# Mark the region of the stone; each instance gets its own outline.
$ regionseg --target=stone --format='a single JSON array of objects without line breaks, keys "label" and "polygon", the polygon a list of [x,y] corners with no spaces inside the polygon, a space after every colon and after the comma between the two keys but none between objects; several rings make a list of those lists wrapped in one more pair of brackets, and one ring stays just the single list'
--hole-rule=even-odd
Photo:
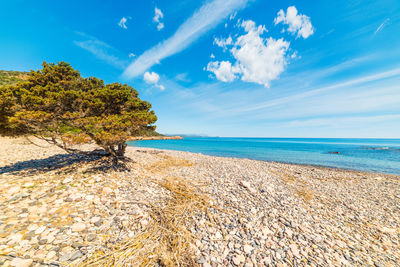
[{"label": "stone", "polygon": [[246,244],[246,245],[243,246],[243,249],[246,254],[249,254],[255,249],[251,246]]},{"label": "stone", "polygon": [[32,259],[25,259],[19,258],[15,258],[10,262],[10,266],[21,267],[28,267],[32,265],[33,261]]},{"label": "stone", "polygon": [[299,252],[299,251],[296,244],[293,244],[289,245],[290,250],[295,257],[300,257]]},{"label": "stone", "polygon": [[44,232],[46,228],[45,226],[41,226],[35,230],[35,234],[38,235]]},{"label": "stone", "polygon": [[62,181],[62,184],[67,184],[72,182],[74,180],[70,177],[66,178]]},{"label": "stone", "polygon": [[101,217],[96,216],[94,217],[93,217],[90,219],[90,223],[95,224],[97,222],[102,220]]},{"label": "stone", "polygon": [[244,256],[240,254],[236,254],[232,259],[232,262],[237,266],[238,266],[245,262],[245,258]]},{"label": "stone", "polygon": [[291,239],[293,235],[293,231],[289,229],[286,229],[285,233],[289,239]]},{"label": "stone", "polygon": [[47,260],[51,260],[55,258],[57,253],[55,252],[57,251],[52,250],[47,254],[46,258]]},{"label": "stone", "polygon": [[8,189],[7,194],[10,196],[12,196],[19,192],[21,188],[19,187],[21,186],[13,186],[15,187],[10,187],[12,188]]},{"label": "stone", "polygon": [[220,231],[217,231],[215,235],[216,239],[218,239],[222,238],[222,233],[221,235]]},{"label": "stone", "polygon": [[94,241],[96,239],[96,235],[94,234],[89,234],[87,237],[87,241],[90,242]]},{"label": "stone", "polygon": [[19,233],[16,233],[9,236],[9,238],[10,242],[14,243],[18,243],[21,242],[23,235]]},{"label": "stone", "polygon": [[244,180],[243,180],[238,183],[249,191],[254,194],[256,193],[256,190],[252,187],[250,183]]},{"label": "stone", "polygon": [[261,231],[262,231],[262,233],[266,238],[268,235],[272,235],[273,233],[268,227],[264,227]]},{"label": "stone", "polygon": [[72,254],[67,252],[62,252],[60,257],[59,260],[61,262],[65,262],[69,260],[71,258]]},{"label": "stone", "polygon": [[86,225],[83,223],[75,223],[74,225],[73,223],[71,230],[74,232],[81,232],[85,230],[86,229]]},{"label": "stone", "polygon": [[83,255],[81,251],[78,250],[74,252],[71,256],[69,260],[72,261],[76,260],[77,259],[82,257]]},{"label": "stone", "polygon": [[102,191],[102,193],[107,195],[108,194],[112,193],[114,191],[112,189],[108,187],[104,187]]}]

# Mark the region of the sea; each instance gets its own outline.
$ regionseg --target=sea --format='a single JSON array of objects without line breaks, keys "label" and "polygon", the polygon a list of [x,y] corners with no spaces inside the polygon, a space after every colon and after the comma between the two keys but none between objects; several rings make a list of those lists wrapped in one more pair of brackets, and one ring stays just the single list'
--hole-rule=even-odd
[{"label": "sea", "polygon": [[308,138],[239,138],[217,137],[204,137],[188,136],[181,140],[148,140],[128,142],[129,146],[143,147],[172,150],[176,150],[192,152],[215,156],[243,158],[258,160],[329,167],[399,175],[400,175],[400,139],[382,139]]}]

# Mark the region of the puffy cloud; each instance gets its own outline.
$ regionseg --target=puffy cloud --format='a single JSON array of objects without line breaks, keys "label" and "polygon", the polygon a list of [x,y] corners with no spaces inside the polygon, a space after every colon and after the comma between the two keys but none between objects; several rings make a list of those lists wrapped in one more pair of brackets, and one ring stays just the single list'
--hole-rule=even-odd
[{"label": "puffy cloud", "polygon": [[217,61],[215,62],[209,62],[207,66],[207,71],[213,72],[218,80],[225,82],[231,82],[236,79],[235,73],[238,71],[236,67],[232,66],[231,62],[227,61],[223,61],[219,62]]},{"label": "puffy cloud", "polygon": [[302,37],[305,39],[314,34],[314,29],[308,16],[302,14],[298,14],[298,12],[295,6],[289,6],[286,13],[282,9],[278,12],[277,16],[274,21],[276,25],[280,23],[281,23],[285,24],[289,26],[287,30],[291,33],[294,34],[298,33],[297,34],[297,38]]},{"label": "puffy cloud", "polygon": [[153,18],[153,21],[157,23],[157,30],[159,31],[164,28],[164,24],[165,23],[161,22],[161,20],[164,16],[161,10],[156,7],[155,10],[155,14]]},{"label": "puffy cloud", "polygon": [[160,77],[157,73],[153,72],[145,72],[143,78],[146,83],[153,85],[157,87],[162,90],[165,90],[165,87],[162,85],[158,84]]},{"label": "puffy cloud", "polygon": [[118,24],[118,26],[119,26],[124,29],[127,29],[126,23],[129,18],[130,20],[130,17],[122,17]]},{"label": "puffy cloud", "polygon": [[232,44],[233,39],[232,41],[232,39],[230,35],[229,37],[225,39],[223,38],[217,39],[219,38],[214,38],[214,44],[215,44],[220,47],[222,47],[225,51],[227,47],[227,46]]},{"label": "puffy cloud", "polygon": [[153,72],[149,73],[151,72],[145,72],[144,77],[143,77],[146,82],[150,84],[154,84],[158,83],[158,82],[160,78],[160,77],[157,73]]},{"label": "puffy cloud", "polygon": [[246,33],[238,37],[232,45],[230,51],[235,60],[234,64],[228,61],[220,61],[210,62],[207,66],[207,71],[213,72],[218,80],[225,82],[230,82],[239,77],[246,82],[252,82],[269,87],[271,81],[279,78],[279,76],[284,70],[287,63],[287,53],[290,43],[282,39],[267,38],[263,38],[262,35],[266,30],[265,26],[261,25],[257,27],[254,21],[249,20],[241,22],[241,26]]}]

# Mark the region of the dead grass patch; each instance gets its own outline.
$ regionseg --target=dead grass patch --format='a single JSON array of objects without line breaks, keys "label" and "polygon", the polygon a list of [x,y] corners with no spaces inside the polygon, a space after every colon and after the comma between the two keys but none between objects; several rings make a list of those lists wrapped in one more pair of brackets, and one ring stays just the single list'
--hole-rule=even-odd
[{"label": "dead grass patch", "polygon": [[304,201],[308,202],[312,200],[314,197],[314,192],[311,190],[307,188],[299,188],[295,190],[297,191],[296,192],[297,196],[301,197]]},{"label": "dead grass patch", "polygon": [[301,179],[299,179],[295,176],[283,170],[270,170],[273,174],[277,176],[284,182],[292,189],[293,189],[297,196],[304,200],[306,202],[310,202],[315,197],[315,193],[310,187],[307,182]]},{"label": "dead grass patch", "polygon": [[[192,182],[182,178],[168,176],[162,179],[152,181],[166,191],[166,196],[165,201],[153,204],[151,203],[146,204],[151,218],[150,222],[145,228],[138,231],[134,237],[127,240],[108,249],[99,250],[87,261],[81,264],[85,266],[195,266],[199,265],[195,262],[195,254],[194,237],[188,228],[194,223],[194,215],[202,213],[208,213],[211,222],[212,219],[208,212],[208,208],[212,207],[206,194],[202,192],[200,186]],[[164,156],[164,160],[152,164],[147,170],[153,173],[158,173],[166,171],[169,167],[183,167],[192,166],[193,164],[186,160]]]},{"label": "dead grass patch", "polygon": [[163,159],[154,163],[147,167],[146,168],[147,171],[154,174],[156,173],[160,173],[164,172],[170,168],[186,167],[190,167],[194,165],[193,163],[185,159],[183,159],[172,157],[167,155],[163,155],[161,156]]}]

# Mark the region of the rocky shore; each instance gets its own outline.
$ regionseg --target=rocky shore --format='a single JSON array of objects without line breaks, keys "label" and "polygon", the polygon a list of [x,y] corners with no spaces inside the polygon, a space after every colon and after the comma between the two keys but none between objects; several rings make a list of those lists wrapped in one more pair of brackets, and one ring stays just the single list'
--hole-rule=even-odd
[{"label": "rocky shore", "polygon": [[208,212],[199,211],[187,226],[194,238],[192,247],[194,264],[203,266],[400,266],[400,177],[380,174],[307,166],[294,165],[233,158],[222,158],[184,152],[128,147],[127,154],[133,161],[127,165],[128,170],[114,170],[98,164],[99,160],[83,156],[68,155],[61,150],[43,143],[36,146],[24,139],[0,138],[0,266],[49,266],[83,265],[98,254],[134,237],[149,225],[153,220],[148,207],[166,202],[170,195],[158,182],[168,177],[177,177],[193,182],[209,199],[211,205]]}]

